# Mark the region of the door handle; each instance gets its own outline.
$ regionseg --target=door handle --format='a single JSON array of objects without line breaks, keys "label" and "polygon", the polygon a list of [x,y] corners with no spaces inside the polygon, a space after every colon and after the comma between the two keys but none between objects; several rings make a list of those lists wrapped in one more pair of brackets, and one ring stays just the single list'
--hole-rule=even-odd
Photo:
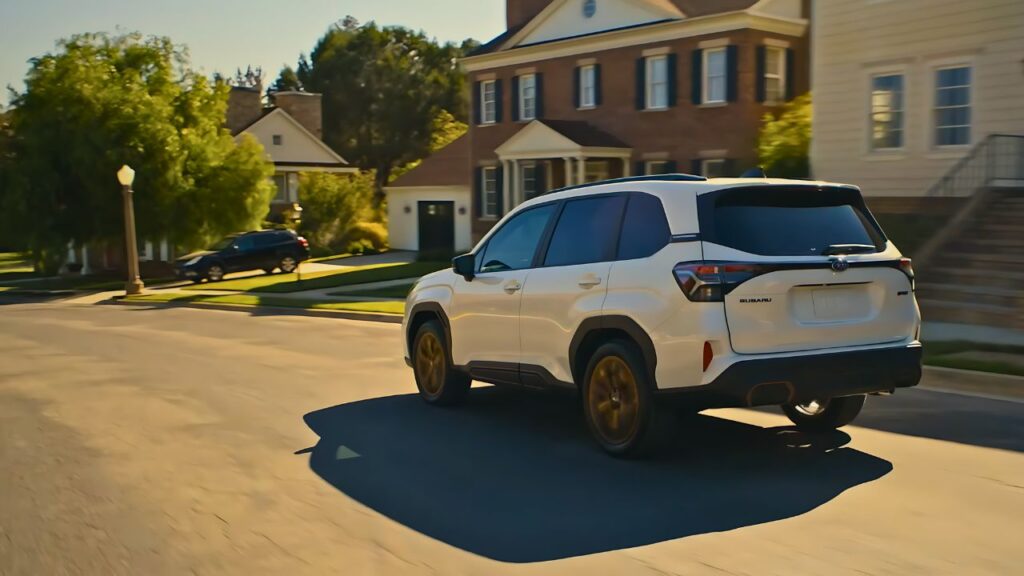
[{"label": "door handle", "polygon": [[506,283],[503,287],[504,291],[509,294],[513,294],[520,290],[522,286],[518,281],[513,280]]},{"label": "door handle", "polygon": [[601,284],[602,280],[601,278],[592,274],[590,274],[583,277],[578,281],[578,285],[583,288],[587,289],[592,288]]}]

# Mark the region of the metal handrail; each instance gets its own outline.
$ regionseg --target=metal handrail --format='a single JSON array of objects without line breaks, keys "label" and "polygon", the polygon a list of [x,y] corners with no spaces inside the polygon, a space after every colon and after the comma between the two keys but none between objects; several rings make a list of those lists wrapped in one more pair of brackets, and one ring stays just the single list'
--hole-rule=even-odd
[{"label": "metal handrail", "polygon": [[972,148],[969,153],[954,164],[927,192],[927,196],[971,196],[979,189],[990,185],[994,180],[1003,178],[1024,180],[1024,135],[1004,134],[990,134]]}]

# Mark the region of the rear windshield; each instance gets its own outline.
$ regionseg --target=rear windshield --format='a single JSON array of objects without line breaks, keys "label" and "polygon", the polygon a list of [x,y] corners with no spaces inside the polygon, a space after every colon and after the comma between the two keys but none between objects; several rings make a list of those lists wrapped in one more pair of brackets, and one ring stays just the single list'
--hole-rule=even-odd
[{"label": "rear windshield", "polygon": [[701,198],[700,214],[702,238],[707,241],[758,255],[817,255],[828,251],[830,246],[843,245],[866,245],[860,252],[878,252],[885,248],[885,238],[877,224],[866,208],[858,191],[847,188],[809,186],[789,187],[762,186],[714,192]]}]

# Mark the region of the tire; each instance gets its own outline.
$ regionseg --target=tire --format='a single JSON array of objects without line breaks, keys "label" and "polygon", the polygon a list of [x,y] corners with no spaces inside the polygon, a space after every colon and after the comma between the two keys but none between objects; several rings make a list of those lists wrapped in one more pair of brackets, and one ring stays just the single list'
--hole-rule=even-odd
[{"label": "tire", "polygon": [[866,395],[855,395],[857,396],[840,397],[829,399],[822,402],[816,401],[805,404],[788,404],[782,406],[782,410],[800,431],[821,433],[835,430],[852,422],[859,414],[865,402]]},{"label": "tire", "polygon": [[618,457],[634,457],[651,455],[672,437],[674,419],[667,408],[656,403],[646,364],[640,351],[634,343],[622,340],[612,340],[600,346],[589,360],[581,388],[585,420],[592,436],[601,448],[611,455]]},{"label": "tire", "polygon": [[451,365],[443,329],[436,320],[431,320],[420,326],[413,341],[412,362],[416,382],[421,398],[429,404],[447,406],[458,404],[466,397],[472,382],[468,375],[457,371]]},{"label": "tire", "polygon": [[206,277],[208,281],[213,282],[218,282],[223,280],[225,273],[224,269],[221,265],[217,264],[212,264],[207,268],[206,273]]},{"label": "tire", "polygon": [[278,266],[281,272],[285,274],[295,272],[298,266],[298,260],[294,256],[290,255],[285,255],[281,257]]}]

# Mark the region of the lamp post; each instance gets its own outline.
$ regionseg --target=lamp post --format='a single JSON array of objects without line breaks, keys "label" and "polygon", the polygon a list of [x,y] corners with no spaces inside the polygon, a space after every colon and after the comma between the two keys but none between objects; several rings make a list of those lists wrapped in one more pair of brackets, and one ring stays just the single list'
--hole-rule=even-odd
[{"label": "lamp post", "polygon": [[135,171],[127,165],[123,165],[117,172],[117,178],[122,187],[125,228],[125,237],[127,252],[127,263],[128,277],[125,287],[126,295],[140,294],[145,286],[139,276],[139,268],[138,249],[135,228],[132,185],[135,177]]}]

